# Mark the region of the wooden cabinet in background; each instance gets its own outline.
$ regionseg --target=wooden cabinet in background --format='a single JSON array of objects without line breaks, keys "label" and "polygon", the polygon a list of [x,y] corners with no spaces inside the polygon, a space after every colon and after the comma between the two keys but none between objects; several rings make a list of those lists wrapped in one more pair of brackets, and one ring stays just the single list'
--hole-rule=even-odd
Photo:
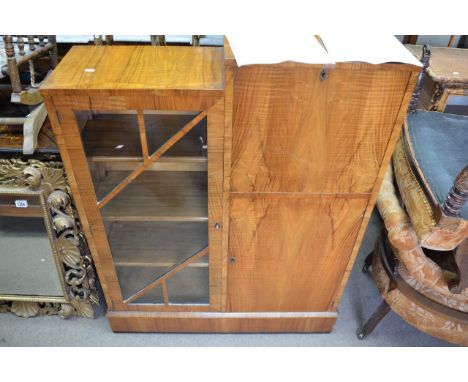
[{"label": "wooden cabinet in background", "polygon": [[373,65],[352,63],[326,67],[291,63],[238,67],[227,43],[224,48],[99,46],[73,48],[41,88],[108,304],[108,318],[114,331],[212,332],[330,332],[337,317],[337,308],[396,140],[418,73],[418,68],[402,64]]}]

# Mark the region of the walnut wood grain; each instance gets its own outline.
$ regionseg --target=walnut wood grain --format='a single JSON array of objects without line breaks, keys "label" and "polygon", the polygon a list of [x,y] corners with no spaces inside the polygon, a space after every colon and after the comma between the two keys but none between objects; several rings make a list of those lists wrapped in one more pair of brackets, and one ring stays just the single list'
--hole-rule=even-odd
[{"label": "walnut wood grain", "polygon": [[356,238],[345,272],[342,277],[340,286],[334,299],[334,307],[336,308],[340,301],[351,273],[355,260],[357,256],[372,213],[386,172],[388,167],[402,128],[408,108],[419,74],[417,69],[410,73],[404,95],[402,99],[398,113],[393,123],[393,128],[386,147],[384,153],[372,192]]},{"label": "walnut wood grain", "polygon": [[225,105],[224,128],[224,144],[223,193],[223,227],[222,250],[222,262],[221,266],[222,270],[222,300],[222,311],[226,311],[227,297],[227,283],[229,244],[229,235],[230,203],[231,179],[231,165],[232,143],[232,113],[233,103],[234,81],[237,69],[237,64],[229,43],[226,37],[224,37],[225,73],[225,94],[224,99]]},{"label": "walnut wood grain", "polygon": [[211,90],[223,90],[223,53],[222,48],[158,46],[134,46],[74,46],[62,60],[60,64],[40,89],[46,91],[52,89],[82,89],[88,90],[111,89],[147,89],[190,90],[203,91],[207,93]]},{"label": "walnut wood grain", "polygon": [[208,222],[209,254],[210,273],[209,271],[210,294],[210,306],[215,310],[220,311],[223,305],[222,299],[225,297],[222,293],[223,283],[222,274],[223,261],[222,244],[224,228],[222,224],[223,220],[223,159],[225,116],[225,109],[224,98],[220,98],[208,111],[208,127],[207,131],[209,144],[208,147]]},{"label": "walnut wood grain", "polygon": [[[114,331],[266,331],[330,331],[336,319],[336,306],[347,279],[382,178],[402,122],[417,68],[398,64],[373,65],[357,63],[338,64],[327,70],[326,81],[320,81],[321,65],[285,64],[238,67],[226,40],[224,48],[201,52],[199,47],[149,47],[145,50],[138,47],[93,47],[88,51],[73,49],[60,65],[42,90],[50,112],[77,205],[103,285],[110,311],[108,317]],[[125,303],[119,286],[103,219],[98,209],[88,165],[79,134],[79,125],[73,110],[94,110],[101,111],[134,111],[141,114],[136,139],[139,145],[144,122],[147,143],[152,144],[144,112],[151,110],[204,112],[207,120],[208,162],[208,229],[210,306],[180,306],[166,305],[170,299],[170,284],[161,289],[161,305]],[[109,161],[112,171],[124,166],[131,167],[131,156]],[[98,165],[108,154],[91,156]],[[145,169],[148,174],[158,172],[148,164]],[[95,68],[96,72],[83,72],[85,68]]]},{"label": "walnut wood grain", "polygon": [[255,194],[247,196],[232,195],[229,245],[230,249],[230,261],[228,273],[228,311],[322,311],[330,309],[331,305],[350,255],[368,201],[367,197],[353,197],[319,196]]},{"label": "walnut wood grain", "polygon": [[292,313],[270,313],[264,314],[260,312],[244,313],[226,313],[164,312],[159,313],[149,312],[108,312],[107,317],[114,332],[218,332],[223,333],[250,332],[254,333],[263,332],[267,333],[282,332],[330,332],[337,318],[336,312]]},{"label": "walnut wood grain", "polygon": [[[234,99],[232,131],[232,156],[229,255],[231,260],[228,271],[228,307],[229,311],[282,310],[313,310],[336,309],[356,256],[381,183],[384,171],[390,159],[417,78],[418,68],[396,64],[374,65],[352,63],[338,64],[333,68],[328,68],[325,81],[320,81],[321,66],[286,63],[275,65],[259,65],[240,68],[234,80]],[[333,217],[343,219],[329,232],[324,232],[323,224]],[[341,215],[343,199],[352,204],[346,217]],[[331,207],[310,202],[326,198]],[[333,260],[320,258],[332,252],[336,255]],[[308,276],[296,277],[298,270],[306,272]],[[309,215],[305,215],[308,203],[313,206]],[[306,256],[304,240],[311,255]],[[290,263],[279,265],[283,259],[289,259]],[[304,261],[295,263],[296,255]]]},{"label": "walnut wood grain", "polygon": [[240,68],[236,76],[234,92],[231,184],[232,192],[308,192],[331,193],[370,193],[373,187],[408,81],[409,73],[404,71],[344,69],[329,69],[326,81],[320,81],[321,67],[287,63],[276,65],[257,65]]}]

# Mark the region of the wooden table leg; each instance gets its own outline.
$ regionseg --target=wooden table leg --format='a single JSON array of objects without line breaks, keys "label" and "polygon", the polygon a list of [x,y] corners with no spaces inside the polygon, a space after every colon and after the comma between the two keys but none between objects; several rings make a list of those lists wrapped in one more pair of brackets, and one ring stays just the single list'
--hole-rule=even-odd
[{"label": "wooden table leg", "polygon": [[364,266],[363,264],[362,272],[365,273],[368,271],[372,264],[374,252],[371,252],[371,253],[367,255],[364,261]]},{"label": "wooden table leg", "polygon": [[358,339],[362,340],[372,333],[373,331],[380,322],[387,314],[390,310],[388,303],[384,299],[379,306],[365,323],[361,329],[357,333]]}]

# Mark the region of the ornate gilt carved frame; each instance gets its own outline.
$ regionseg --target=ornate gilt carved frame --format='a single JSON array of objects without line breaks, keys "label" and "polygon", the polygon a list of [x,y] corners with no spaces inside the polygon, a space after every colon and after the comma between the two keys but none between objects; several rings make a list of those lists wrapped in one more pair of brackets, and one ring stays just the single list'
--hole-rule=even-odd
[{"label": "ornate gilt carved frame", "polygon": [[74,315],[90,318],[94,318],[94,310],[92,304],[99,304],[98,295],[95,284],[95,275],[91,258],[71,201],[70,193],[61,162],[42,162],[38,160],[23,161],[19,159],[0,159],[0,193],[23,195],[38,195],[41,203],[45,223],[62,286],[63,296],[46,296],[2,295],[0,290],[0,312],[11,312],[22,317],[31,317],[40,314],[58,314],[64,318]]}]

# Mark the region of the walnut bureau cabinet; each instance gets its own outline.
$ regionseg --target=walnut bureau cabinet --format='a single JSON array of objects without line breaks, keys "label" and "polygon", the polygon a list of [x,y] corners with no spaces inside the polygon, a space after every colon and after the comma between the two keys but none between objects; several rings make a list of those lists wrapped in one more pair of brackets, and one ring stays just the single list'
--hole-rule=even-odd
[{"label": "walnut bureau cabinet", "polygon": [[172,332],[330,332],[336,320],[338,303],[353,263],[419,73],[418,67],[402,64],[369,65],[360,63],[338,64],[325,70],[323,65],[285,64],[238,66],[226,40],[224,47],[118,46],[73,47],[41,88],[108,305],[107,316],[113,331]]}]

